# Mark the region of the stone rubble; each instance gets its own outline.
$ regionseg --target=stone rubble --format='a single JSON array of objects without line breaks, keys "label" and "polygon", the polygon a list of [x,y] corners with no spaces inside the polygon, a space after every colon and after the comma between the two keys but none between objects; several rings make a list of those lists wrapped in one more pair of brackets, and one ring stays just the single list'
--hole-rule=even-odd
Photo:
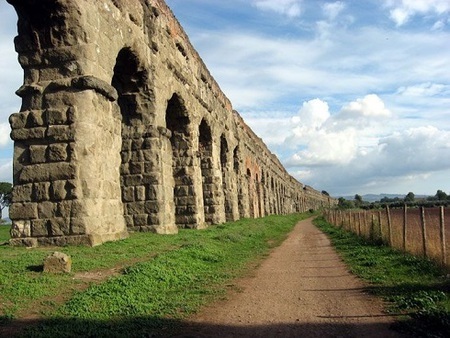
[{"label": "stone rubble", "polygon": [[72,260],[71,257],[66,254],[59,252],[53,252],[53,253],[45,258],[43,266],[43,272],[46,273],[70,273],[71,271]]}]

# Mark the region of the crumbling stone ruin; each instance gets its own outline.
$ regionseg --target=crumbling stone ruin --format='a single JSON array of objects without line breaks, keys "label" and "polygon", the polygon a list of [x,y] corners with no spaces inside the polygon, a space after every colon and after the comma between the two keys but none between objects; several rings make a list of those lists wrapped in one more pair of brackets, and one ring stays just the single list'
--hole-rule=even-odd
[{"label": "crumbling stone ruin", "polygon": [[199,228],[241,218],[305,211],[334,203],[333,199],[299,183],[289,175],[278,160],[244,122],[216,83],[172,13],[163,0],[6,0],[15,7],[18,17],[18,35],[14,41],[24,73],[24,83],[16,92],[22,99],[21,110],[10,117],[14,147],[13,202],[10,208],[10,217],[13,223],[11,244],[28,246],[81,244],[94,245],[127,237],[128,231],[150,231],[162,234],[176,233],[179,228]]}]

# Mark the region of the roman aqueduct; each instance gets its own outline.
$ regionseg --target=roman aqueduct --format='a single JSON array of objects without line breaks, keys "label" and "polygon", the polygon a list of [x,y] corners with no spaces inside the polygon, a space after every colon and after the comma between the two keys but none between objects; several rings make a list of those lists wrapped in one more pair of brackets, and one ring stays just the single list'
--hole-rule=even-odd
[{"label": "roman aqueduct", "polygon": [[180,25],[163,0],[6,0],[15,7],[18,17],[18,35],[14,41],[24,73],[24,84],[16,92],[22,99],[21,110],[10,117],[14,145],[13,202],[10,209],[12,244],[26,246],[81,244],[93,245],[126,237],[129,230],[150,231],[163,234],[176,233],[179,228],[199,228],[241,218],[306,211],[335,203],[333,199],[300,183],[288,174],[279,161],[243,121],[210,74]]}]

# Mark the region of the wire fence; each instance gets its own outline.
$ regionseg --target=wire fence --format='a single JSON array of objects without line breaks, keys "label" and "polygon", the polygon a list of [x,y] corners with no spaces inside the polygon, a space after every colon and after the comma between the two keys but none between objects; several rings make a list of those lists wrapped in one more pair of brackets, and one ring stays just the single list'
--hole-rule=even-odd
[{"label": "wire fence", "polygon": [[383,210],[329,210],[325,212],[325,217],[327,221],[335,226],[343,228],[365,238],[375,241],[379,241],[392,247],[417,256],[421,256],[432,260],[444,267],[450,270],[450,260],[448,255],[449,249],[450,227],[445,225],[450,223],[450,208],[439,207],[427,208],[423,207],[417,208],[408,208],[406,205],[402,208],[391,209],[387,207]]}]

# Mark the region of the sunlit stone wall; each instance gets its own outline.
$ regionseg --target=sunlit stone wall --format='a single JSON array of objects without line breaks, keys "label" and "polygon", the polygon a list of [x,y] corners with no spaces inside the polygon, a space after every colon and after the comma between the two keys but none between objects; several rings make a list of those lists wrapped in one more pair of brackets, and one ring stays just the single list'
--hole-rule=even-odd
[{"label": "sunlit stone wall", "polygon": [[129,231],[149,231],[164,234],[176,233],[179,228],[200,228],[245,217],[260,217],[271,214],[284,214],[315,209],[335,203],[333,199],[299,183],[288,174],[278,160],[244,122],[214,80],[171,11],[162,0],[8,0],[16,9],[19,19],[15,44],[24,73],[24,84],[16,92],[22,99],[21,111],[10,116],[14,145],[14,177],[13,202],[10,209],[12,244],[30,246],[79,244],[96,245],[107,241],[125,238]]}]

